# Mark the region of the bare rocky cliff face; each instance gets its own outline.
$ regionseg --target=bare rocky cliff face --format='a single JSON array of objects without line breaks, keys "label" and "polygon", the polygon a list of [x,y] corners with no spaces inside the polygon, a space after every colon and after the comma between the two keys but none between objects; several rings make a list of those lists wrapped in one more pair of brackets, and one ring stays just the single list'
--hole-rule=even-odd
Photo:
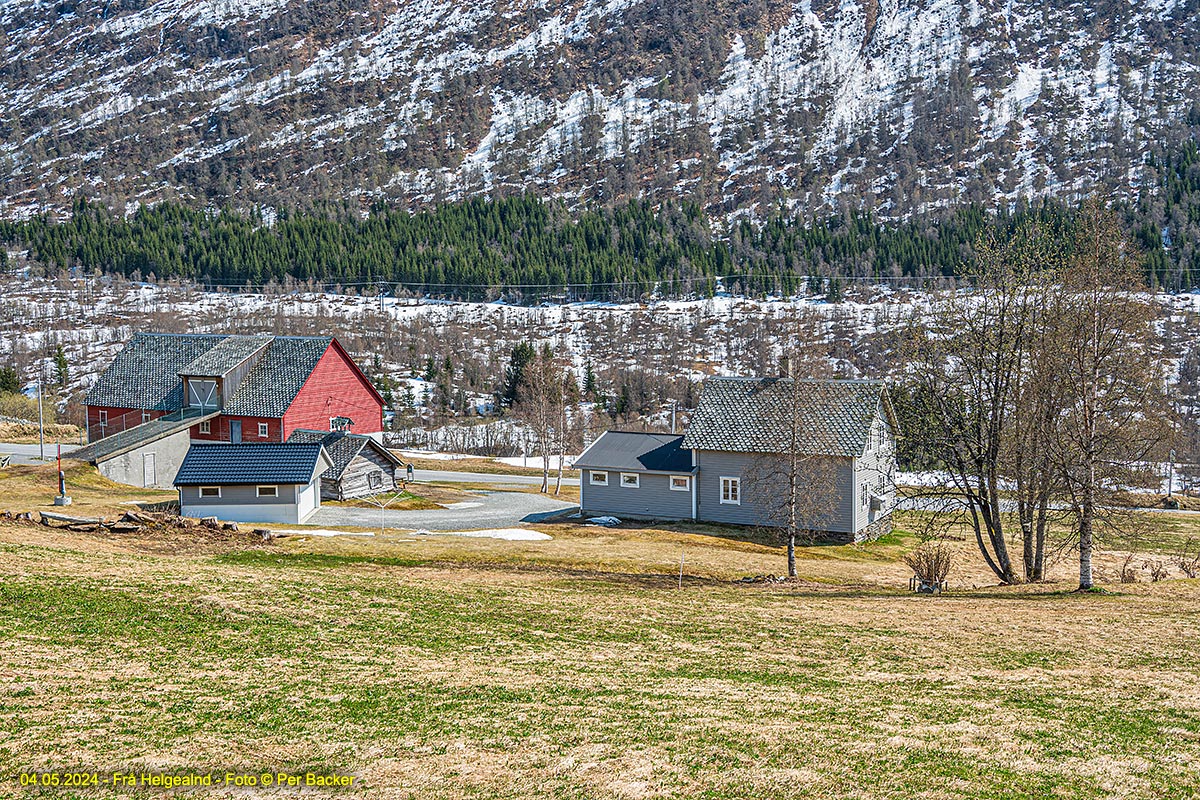
[{"label": "bare rocky cliff face", "polygon": [[342,199],[364,206],[381,199],[420,204],[472,195],[531,191],[576,203],[613,201],[638,195],[695,199],[715,215],[764,214],[783,205],[806,215],[857,207],[895,218],[972,200],[992,205],[1044,194],[1069,195],[1094,189],[1132,197],[1155,183],[1153,158],[1200,132],[1200,0],[979,0],[606,0],[469,2],[465,0],[105,0],[98,2],[11,0],[0,7],[0,174],[5,179],[0,217],[68,207],[78,191],[118,207],[173,197],[195,204],[296,206],[314,198]]}]

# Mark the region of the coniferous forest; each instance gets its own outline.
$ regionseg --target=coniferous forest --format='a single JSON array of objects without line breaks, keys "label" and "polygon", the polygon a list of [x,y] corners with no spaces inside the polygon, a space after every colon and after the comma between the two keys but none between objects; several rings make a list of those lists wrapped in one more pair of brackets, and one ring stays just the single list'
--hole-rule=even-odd
[{"label": "coniferous forest", "polygon": [[[380,204],[364,215],[348,206],[322,206],[307,211],[200,210],[173,203],[145,206],[126,219],[80,197],[67,218],[0,222],[0,238],[9,248],[28,249],[31,260],[52,269],[79,269],[143,279],[184,279],[211,287],[256,288],[269,284],[317,284],[327,287],[474,300],[504,300],[524,303],[555,299],[627,300],[647,296],[699,296],[723,289],[754,295],[838,288],[843,280],[921,279],[950,276],[971,260],[973,243],[988,226],[1013,226],[1032,213],[1069,228],[1073,207],[1049,202],[996,211],[977,205],[962,206],[938,218],[916,218],[900,224],[885,224],[865,214],[849,213],[812,222],[780,213],[760,222],[712,220],[695,204],[668,201],[656,207],[644,202],[572,211],[559,201],[520,195],[442,204],[413,212]],[[1200,268],[1200,158],[1194,141],[1157,168],[1166,178],[1146,202],[1122,210],[1125,223],[1144,252],[1148,281],[1154,286],[1175,290],[1193,287]]]}]

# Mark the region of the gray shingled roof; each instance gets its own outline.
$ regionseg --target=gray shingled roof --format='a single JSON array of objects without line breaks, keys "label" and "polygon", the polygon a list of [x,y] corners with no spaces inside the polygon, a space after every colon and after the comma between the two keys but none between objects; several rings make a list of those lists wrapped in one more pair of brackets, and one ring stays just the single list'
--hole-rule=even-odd
[{"label": "gray shingled roof", "polygon": [[118,354],[113,362],[90,389],[84,400],[86,405],[149,410],[175,411],[183,407],[183,388],[178,372],[226,338],[219,335],[185,335],[138,333]]},{"label": "gray shingled roof", "polygon": [[645,471],[683,474],[692,473],[691,452],[682,448],[684,437],[679,435],[632,432],[607,431],[593,443],[574,463],[576,469],[604,469],[620,471]]},{"label": "gray shingled roof", "polygon": [[126,346],[88,392],[85,401],[86,405],[136,409],[173,411],[182,408],[184,399],[179,373],[200,368],[205,371],[228,363],[240,354],[243,359],[255,351],[248,349],[261,340],[269,341],[267,348],[223,410],[226,414],[278,418],[282,417],[332,341],[331,337],[227,337],[218,335],[138,333]]},{"label": "gray shingled roof", "polygon": [[274,337],[266,352],[261,356],[224,409],[225,414],[281,418],[291,404],[331,342],[331,337]]},{"label": "gray shingled roof", "polygon": [[404,463],[388,450],[368,436],[353,434],[342,431],[326,432],[300,429],[293,432],[288,439],[288,443],[318,443],[322,445],[333,462],[333,466],[321,476],[333,479],[339,478],[350,463],[365,447],[372,447],[398,466]]},{"label": "gray shingled roof", "polygon": [[289,443],[193,443],[182,463],[174,481],[175,486],[198,485],[293,484],[307,484],[313,476],[323,452],[321,444]]},{"label": "gray shingled roof", "polygon": [[790,451],[790,419],[799,419],[798,451],[855,458],[863,453],[875,414],[881,410],[894,425],[883,382],[851,380],[843,381],[793,380],[784,378],[710,378],[704,382],[698,407],[691,420],[683,445],[690,449],[740,452],[779,453]]},{"label": "gray shingled roof", "polygon": [[235,335],[226,338],[178,371],[180,375],[199,376],[224,376],[270,343],[273,337],[268,336],[239,336]]}]

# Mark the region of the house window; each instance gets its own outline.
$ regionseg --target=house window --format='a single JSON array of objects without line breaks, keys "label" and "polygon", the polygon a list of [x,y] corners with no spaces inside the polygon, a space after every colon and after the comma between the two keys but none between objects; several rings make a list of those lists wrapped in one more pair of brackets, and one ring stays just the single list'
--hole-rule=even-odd
[{"label": "house window", "polygon": [[257,486],[257,497],[278,497],[278,490],[277,486]]},{"label": "house window", "polygon": [[740,478],[736,477],[720,477],[721,493],[720,504],[729,504],[740,505]]},{"label": "house window", "polygon": [[627,488],[638,488],[640,485],[640,476],[636,473],[621,473],[621,486]]},{"label": "house window", "polygon": [[372,490],[380,490],[383,486],[383,473],[379,471],[373,471],[368,476],[368,488]]},{"label": "house window", "polygon": [[211,421],[205,420],[207,421],[202,421],[199,425],[199,430],[201,434],[211,434]]},{"label": "house window", "polygon": [[867,507],[869,500],[869,486],[864,482],[861,486],[861,498],[860,502],[863,507]]},{"label": "house window", "polygon": [[149,411],[142,411],[141,418],[143,424],[151,420],[151,416]]},{"label": "house window", "polygon": [[608,486],[608,473],[600,471],[590,471],[590,483],[594,485]]},{"label": "house window", "polygon": [[199,498],[221,498],[221,491],[220,487],[214,486],[203,486],[199,488]]},{"label": "house window", "polygon": [[108,412],[105,410],[98,410],[98,417],[99,425],[103,427],[107,426],[108,422]]},{"label": "house window", "polygon": [[268,423],[258,423],[258,436],[261,438],[266,438],[269,434],[268,427]]},{"label": "house window", "polygon": [[670,489],[673,491],[690,491],[690,476],[671,476],[670,481]]}]

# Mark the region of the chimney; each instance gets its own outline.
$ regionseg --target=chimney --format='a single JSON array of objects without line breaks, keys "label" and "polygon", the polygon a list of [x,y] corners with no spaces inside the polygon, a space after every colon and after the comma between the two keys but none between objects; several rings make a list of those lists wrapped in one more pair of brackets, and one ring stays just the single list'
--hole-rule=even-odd
[{"label": "chimney", "polygon": [[780,364],[780,377],[785,378],[793,378],[793,365],[791,355],[785,354],[782,358]]}]

